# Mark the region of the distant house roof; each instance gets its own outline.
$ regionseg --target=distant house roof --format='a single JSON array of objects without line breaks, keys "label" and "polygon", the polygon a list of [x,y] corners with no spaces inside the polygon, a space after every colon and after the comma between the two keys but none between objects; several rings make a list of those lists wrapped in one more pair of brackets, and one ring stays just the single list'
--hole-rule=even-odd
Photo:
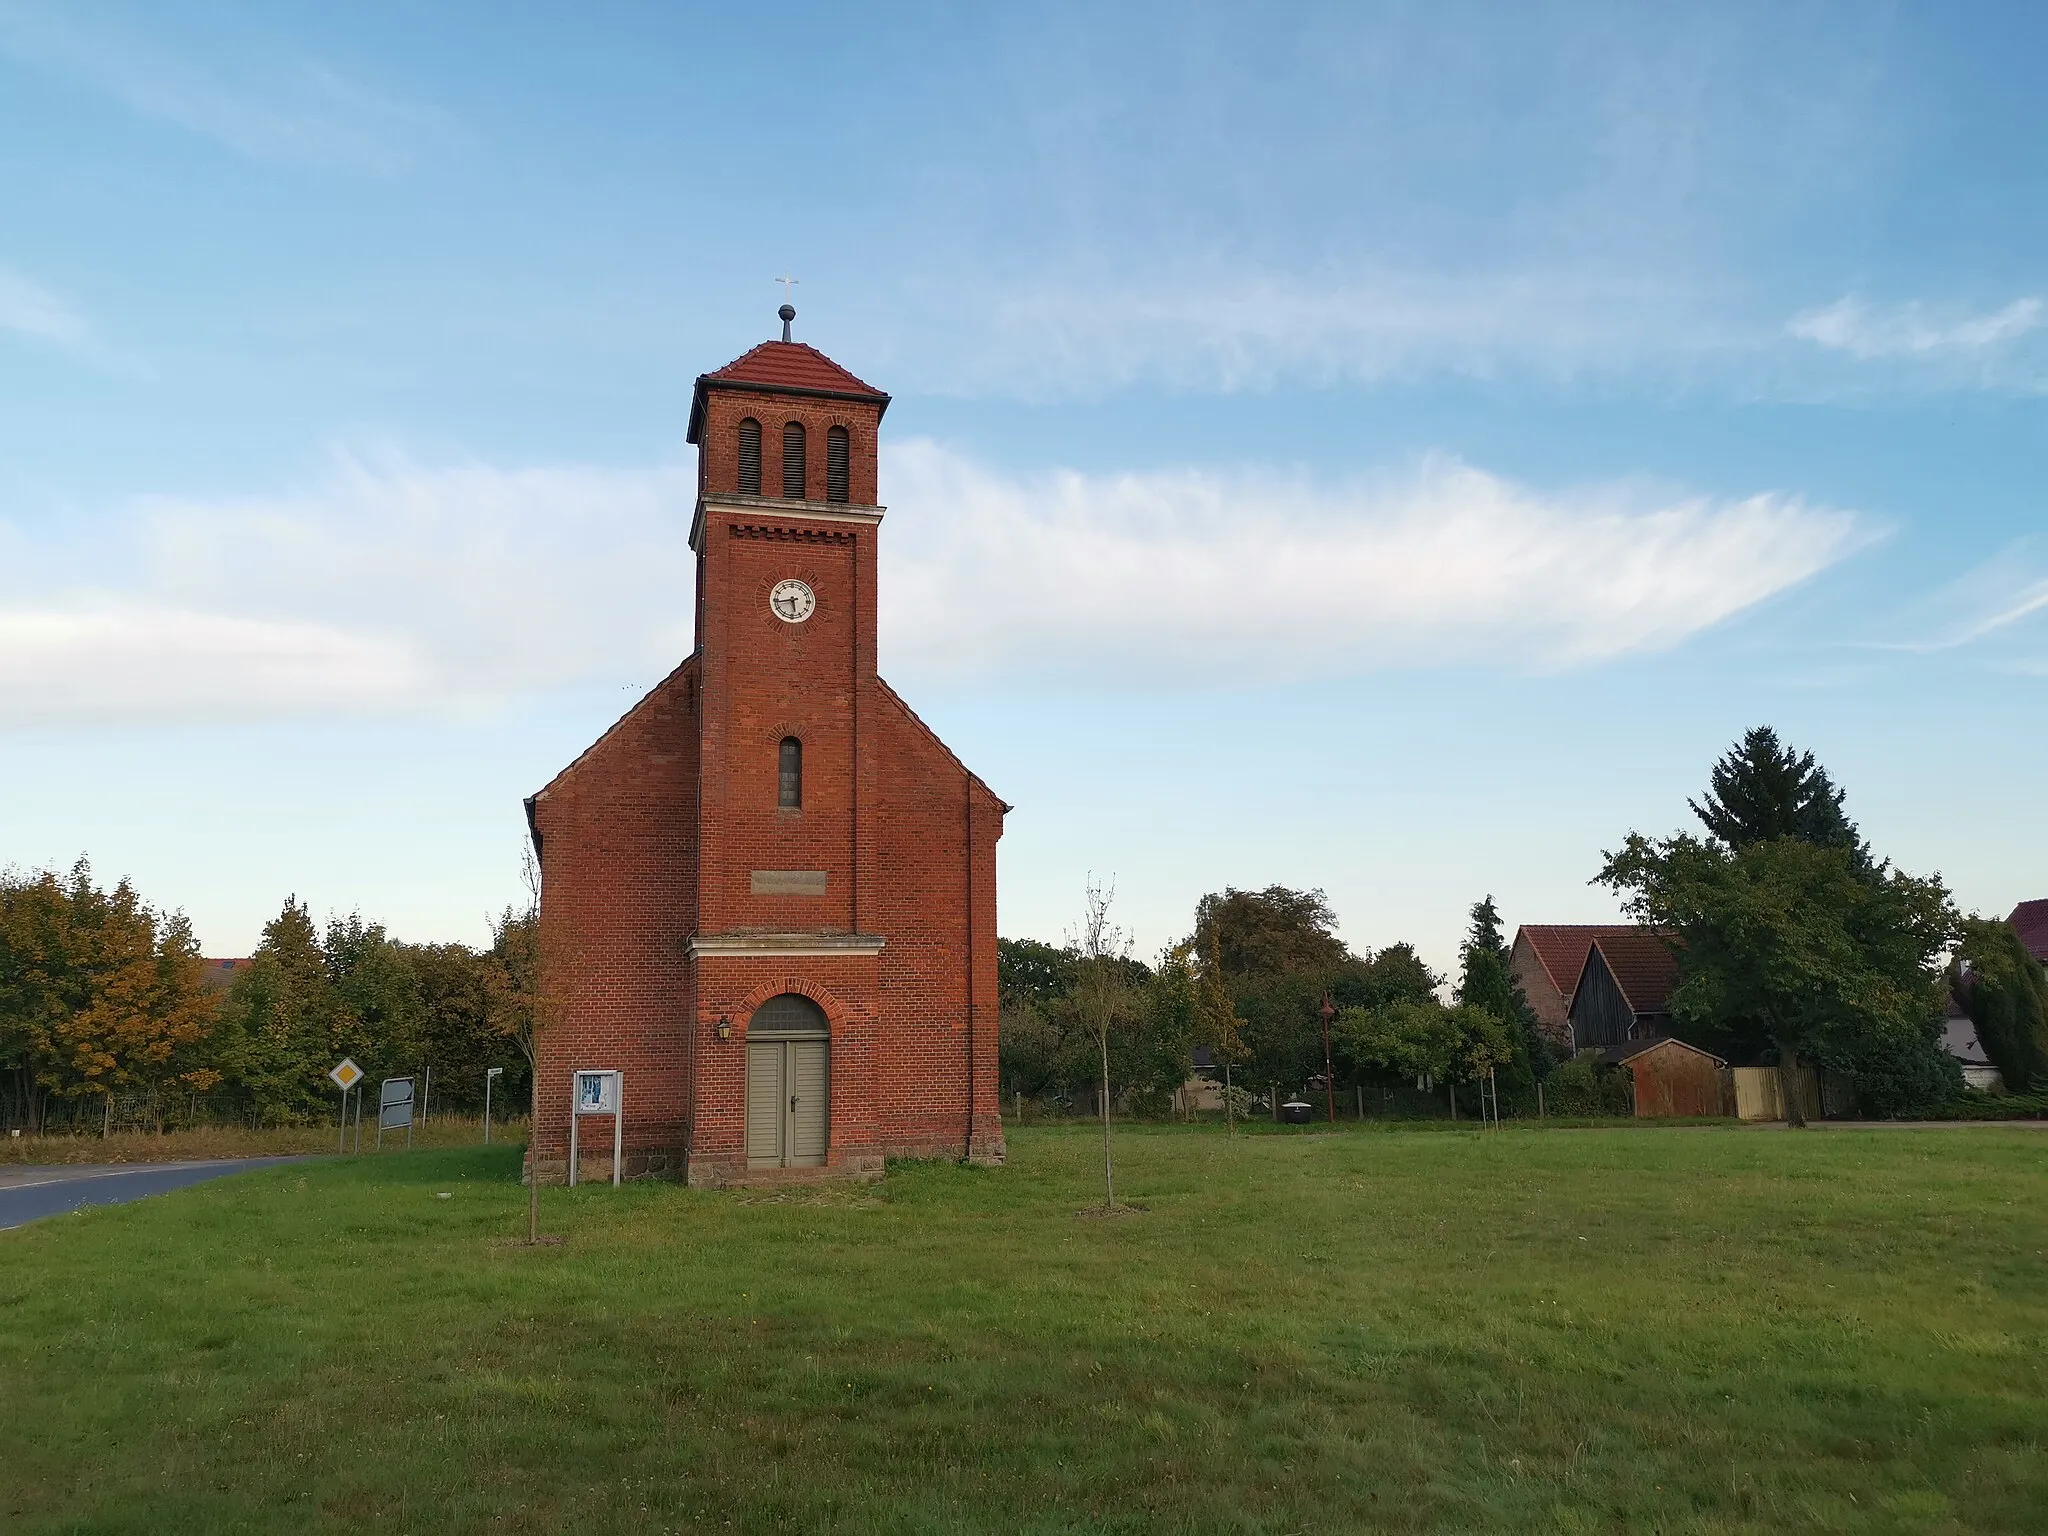
[{"label": "distant house roof", "polygon": [[224,989],[231,985],[236,974],[251,963],[248,958],[203,958],[201,962],[203,979],[209,986]]},{"label": "distant house roof", "polygon": [[697,377],[687,439],[692,444],[700,442],[706,390],[710,387],[861,400],[877,404],[885,412],[891,396],[872,387],[811,346],[798,342],[766,341],[718,370]]},{"label": "distant house roof", "polygon": [[1678,983],[1678,963],[1667,939],[1652,929],[1629,928],[1602,933],[1589,948],[1597,950],[1633,1012],[1638,1015],[1668,1013],[1671,995]]},{"label": "distant house roof", "polygon": [[1634,934],[1641,931],[1632,925],[1543,925],[1523,924],[1517,932],[1527,938],[1532,952],[1556,989],[1569,1002],[1584,967],[1587,955],[1594,941],[1605,936]]},{"label": "distant house roof", "polygon": [[2017,931],[2028,950],[2039,961],[2048,965],[2048,898],[2020,902],[2013,910],[2008,920]]}]

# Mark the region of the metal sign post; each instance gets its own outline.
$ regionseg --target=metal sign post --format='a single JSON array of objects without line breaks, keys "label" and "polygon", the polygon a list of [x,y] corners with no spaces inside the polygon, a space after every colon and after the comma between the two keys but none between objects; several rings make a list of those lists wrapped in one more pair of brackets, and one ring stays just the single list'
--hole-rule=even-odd
[{"label": "metal sign post", "polygon": [[484,1110],[483,1143],[489,1146],[491,1137],[491,1108],[492,1088],[495,1080],[502,1075],[504,1069],[500,1067],[491,1067],[486,1070],[486,1096]]},{"label": "metal sign post", "polygon": [[351,1058],[344,1058],[328,1075],[340,1090],[340,1124],[338,1138],[338,1153],[345,1152],[348,1121],[348,1096],[350,1089],[356,1086],[364,1076],[363,1072]]},{"label": "metal sign post", "polygon": [[412,1144],[413,1107],[414,1103],[413,1080],[410,1076],[384,1079],[380,1094],[380,1112],[377,1130],[376,1148],[380,1151],[382,1134],[387,1129],[396,1129],[402,1126],[406,1130],[408,1149]]},{"label": "metal sign post", "polygon": [[587,1115],[610,1115],[614,1121],[612,1183],[615,1188],[621,1183],[623,1138],[622,1073],[616,1070],[580,1070],[573,1073],[573,1105],[571,1122],[568,1182],[573,1186],[578,1182],[580,1157],[580,1120]]}]

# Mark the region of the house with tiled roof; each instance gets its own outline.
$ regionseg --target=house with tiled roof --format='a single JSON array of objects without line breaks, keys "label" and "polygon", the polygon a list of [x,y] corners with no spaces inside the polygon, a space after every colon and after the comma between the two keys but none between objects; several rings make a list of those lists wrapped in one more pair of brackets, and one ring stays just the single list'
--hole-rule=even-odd
[{"label": "house with tiled roof", "polygon": [[1569,1053],[1571,1040],[1568,1018],[1573,995],[1593,942],[1602,936],[1635,933],[1634,925],[1529,925],[1518,928],[1510,953],[1511,971],[1547,1036],[1556,1047]]},{"label": "house with tiled roof", "polygon": [[1651,929],[1631,928],[1602,934],[1591,942],[1573,992],[1567,1021],[1574,1050],[1605,1049],[1671,1035],[1670,1000],[1679,980],[1676,956],[1669,939]]},{"label": "house with tiled roof", "polygon": [[2019,934],[2023,943],[2038,962],[2048,965],[2048,899],[2036,899],[2018,903],[2007,920]]},{"label": "house with tiled roof", "polygon": [[249,958],[203,958],[200,963],[202,967],[202,979],[211,987],[221,990],[229,988],[240,972],[252,963]]}]

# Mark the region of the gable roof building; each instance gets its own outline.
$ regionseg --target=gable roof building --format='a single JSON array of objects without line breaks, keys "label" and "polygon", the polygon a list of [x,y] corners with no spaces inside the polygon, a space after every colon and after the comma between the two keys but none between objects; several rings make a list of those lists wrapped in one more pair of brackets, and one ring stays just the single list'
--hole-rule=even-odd
[{"label": "gable roof building", "polygon": [[1593,941],[1603,936],[1629,934],[1638,931],[1631,925],[1523,925],[1519,927],[1509,955],[1512,973],[1553,1046],[1570,1049],[1569,1013],[1572,997]]},{"label": "gable roof building", "polygon": [[2020,902],[2008,918],[2009,923],[2016,929],[2029,952],[2041,963],[2048,966],[2048,898]]},{"label": "gable roof building", "polygon": [[1665,937],[1649,929],[1632,928],[1601,935],[1592,942],[1573,993],[1568,1019],[1572,1046],[1578,1050],[1612,1048],[1624,1043],[1668,1036],[1671,1031],[1670,999],[1679,979],[1675,953]]}]

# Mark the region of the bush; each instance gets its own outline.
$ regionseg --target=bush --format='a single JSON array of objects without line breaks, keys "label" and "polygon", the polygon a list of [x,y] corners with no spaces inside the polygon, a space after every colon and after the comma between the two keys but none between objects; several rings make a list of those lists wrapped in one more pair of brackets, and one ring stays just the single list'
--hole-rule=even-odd
[{"label": "bush", "polygon": [[1869,1044],[1845,1065],[1854,1073],[1857,1113],[1865,1118],[1884,1119],[1927,1117],[1965,1093],[1960,1065],[1940,1044],[1927,1038],[1889,1038]]},{"label": "bush", "polygon": [[1630,1081],[1620,1068],[1606,1065],[1589,1056],[1583,1056],[1556,1067],[1544,1081],[1545,1108],[1550,1115],[1577,1117],[1625,1116],[1633,1113]]},{"label": "bush", "polygon": [[2048,1118],[2048,1092],[2028,1094],[1998,1094],[1966,1089],[1962,1094],[1928,1112],[1924,1118],[1944,1120],[1982,1120],[1986,1121]]}]

